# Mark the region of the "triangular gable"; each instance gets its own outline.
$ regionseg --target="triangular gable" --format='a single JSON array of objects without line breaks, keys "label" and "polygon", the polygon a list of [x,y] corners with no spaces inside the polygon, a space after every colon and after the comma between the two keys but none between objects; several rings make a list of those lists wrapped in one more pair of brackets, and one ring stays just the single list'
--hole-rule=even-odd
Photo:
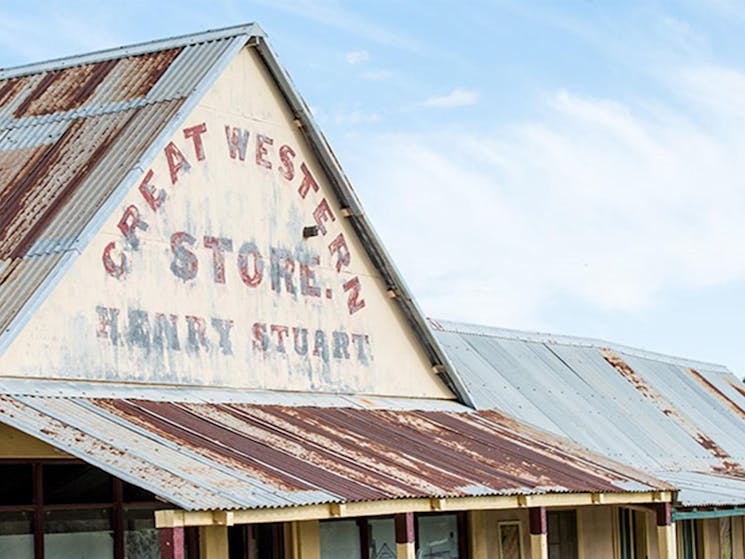
[{"label": "triangular gable", "polygon": [[360,211],[341,198],[327,177],[328,164],[317,157],[318,147],[286,102],[287,92],[280,90],[257,49],[249,46],[239,53],[164,146],[0,360],[0,368],[5,375],[227,386],[281,390],[310,390],[418,397],[452,398],[437,374],[445,369],[433,357],[433,351],[410,316],[418,313],[399,281],[391,285],[392,272],[370,261],[371,252],[384,255],[373,237],[360,237]]}]

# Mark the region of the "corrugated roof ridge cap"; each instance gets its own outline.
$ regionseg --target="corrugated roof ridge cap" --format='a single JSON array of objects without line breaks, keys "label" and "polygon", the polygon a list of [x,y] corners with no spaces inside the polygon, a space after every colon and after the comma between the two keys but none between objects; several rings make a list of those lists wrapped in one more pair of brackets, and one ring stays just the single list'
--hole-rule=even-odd
[{"label": "corrugated roof ridge cap", "polygon": [[6,68],[0,68],[0,80],[38,73],[61,69],[113,59],[139,55],[212,41],[244,35],[248,38],[253,37],[266,37],[267,35],[257,23],[249,23],[217,29],[142,42],[75,55]]},{"label": "corrugated roof ridge cap", "polygon": [[435,331],[490,337],[503,338],[503,339],[560,345],[587,347],[598,349],[608,349],[628,355],[662,361],[676,365],[687,367],[700,367],[719,372],[733,373],[726,365],[662,353],[611,342],[598,338],[593,338],[563,334],[554,334],[545,332],[511,329],[471,323],[429,318],[429,322],[433,324]]}]

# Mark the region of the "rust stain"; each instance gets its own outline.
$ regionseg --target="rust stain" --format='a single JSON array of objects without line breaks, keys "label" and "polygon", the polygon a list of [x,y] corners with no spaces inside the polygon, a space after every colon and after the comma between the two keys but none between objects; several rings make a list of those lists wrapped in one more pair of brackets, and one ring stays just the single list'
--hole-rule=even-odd
[{"label": "rust stain", "polygon": [[718,398],[728,407],[742,418],[745,419],[745,410],[736,403],[709,381],[698,371],[692,368],[687,369],[691,375],[711,393]]},{"label": "rust stain", "polygon": [[3,106],[11,102],[26,85],[29,80],[28,76],[15,78],[4,81],[0,87],[0,106]]},{"label": "rust stain", "polygon": [[13,113],[16,118],[44,115],[68,111],[81,107],[94,93],[119,61],[117,59],[50,72],[45,75],[37,86],[17,108]]},{"label": "rust stain", "polygon": [[626,363],[610,349],[601,349],[601,356],[629,382],[646,398],[652,401],[662,413],[669,417],[688,433],[697,443],[719,461],[719,465],[713,467],[714,471],[722,473],[733,473],[745,476],[745,469],[734,460],[730,454],[683,415],[665,398],[658,392],[650,386]]},{"label": "rust stain", "polygon": [[741,384],[741,382],[733,379],[732,378],[728,378],[729,383],[739,394],[745,398],[745,390]]},{"label": "rust stain", "polygon": [[[100,119],[78,119],[69,127],[58,141],[42,149],[28,166],[24,167],[3,190],[0,196],[0,258],[13,258],[22,256],[69,198],[118,136],[126,121],[122,113],[109,117],[108,121]],[[91,151],[84,158],[74,155],[82,143]]]}]

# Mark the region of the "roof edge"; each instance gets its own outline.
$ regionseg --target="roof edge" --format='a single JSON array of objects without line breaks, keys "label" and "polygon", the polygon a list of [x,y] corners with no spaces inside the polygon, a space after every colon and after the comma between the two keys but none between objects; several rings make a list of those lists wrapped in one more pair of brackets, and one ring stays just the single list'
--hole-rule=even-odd
[{"label": "roof edge", "polygon": [[717,363],[702,361],[643,349],[607,341],[599,338],[594,338],[534,331],[527,331],[482,325],[464,322],[435,319],[429,318],[428,320],[435,330],[460,334],[494,337],[509,340],[514,340],[559,345],[564,345],[602,349],[609,349],[632,356],[667,362],[676,365],[693,368],[697,367],[723,373],[734,374],[727,366]]},{"label": "roof edge", "polygon": [[252,22],[244,24],[206,31],[137,43],[76,55],[0,69],[0,80],[7,79],[40,72],[44,72],[113,59],[139,55],[151,52],[185,46],[193,44],[239,36],[254,37],[266,37],[266,34],[258,24]]},{"label": "roof edge", "polygon": [[261,37],[255,47],[300,124],[300,129],[323,168],[341,204],[347,211],[346,217],[354,228],[375,268],[380,272],[392,297],[398,304],[410,326],[422,344],[424,350],[431,362],[433,371],[462,404],[475,408],[473,398],[444,350],[437,341],[427,320],[379,237],[367,219],[358,197],[323,133],[313,117],[312,113],[277,56],[265,38]]}]

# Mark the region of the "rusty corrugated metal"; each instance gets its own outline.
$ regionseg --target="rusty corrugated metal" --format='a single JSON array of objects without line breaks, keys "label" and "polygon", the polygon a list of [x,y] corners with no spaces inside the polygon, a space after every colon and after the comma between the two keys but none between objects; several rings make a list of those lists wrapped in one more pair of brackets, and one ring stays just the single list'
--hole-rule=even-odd
[{"label": "rusty corrugated metal", "polygon": [[142,173],[147,153],[175,120],[185,116],[187,100],[204,94],[197,88],[208,80],[219,62],[247,42],[250,27],[244,26],[217,33],[210,33],[0,71],[0,331],[6,333],[11,322],[33,297],[44,298],[39,292],[61,264],[72,259],[85,243],[85,230],[126,180]]},{"label": "rusty corrugated metal", "polygon": [[[685,505],[742,504],[745,486],[745,392],[741,382],[722,366],[648,352],[596,340],[522,332],[433,320],[439,341],[450,355],[474,397],[477,408],[498,409],[515,417],[574,440],[583,446],[677,484],[682,480],[679,498]],[[728,488],[739,486],[727,496],[721,492],[724,479]]]},{"label": "rusty corrugated metal", "polygon": [[615,492],[669,490],[672,486],[649,476],[583,450],[562,439],[522,425],[494,411],[452,410],[453,404],[443,403],[443,410],[417,410],[287,406],[181,401],[176,389],[163,389],[158,401],[126,398],[85,398],[9,395],[0,396],[0,420],[149,490],[171,503],[190,510],[257,508],[412,497],[447,497],[574,492]]}]

